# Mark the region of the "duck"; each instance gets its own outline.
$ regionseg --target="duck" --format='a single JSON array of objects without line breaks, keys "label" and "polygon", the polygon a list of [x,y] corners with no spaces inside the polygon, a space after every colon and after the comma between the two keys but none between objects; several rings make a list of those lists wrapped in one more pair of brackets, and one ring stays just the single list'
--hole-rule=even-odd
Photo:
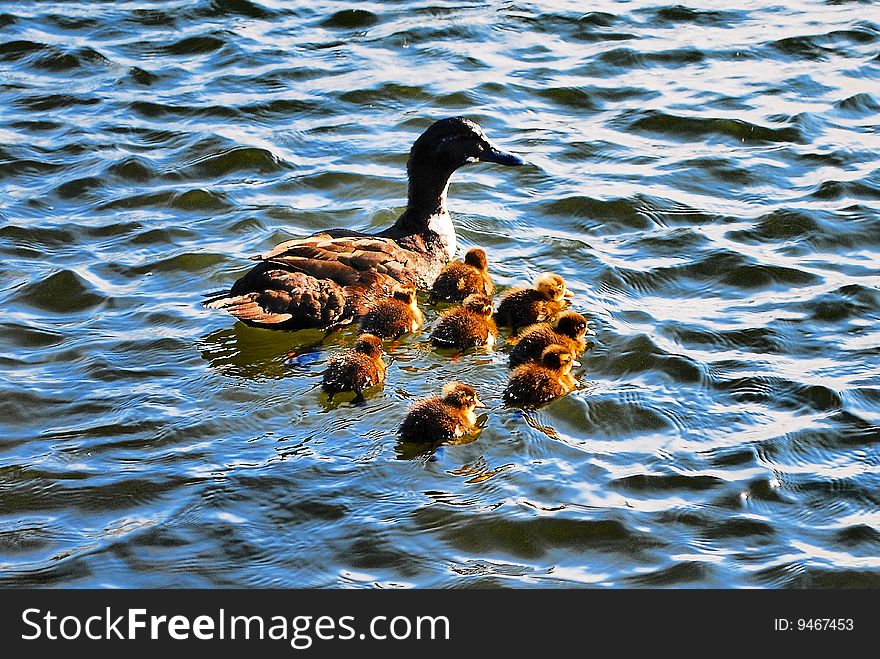
[{"label": "duck", "polygon": [[258,263],[234,283],[230,290],[207,295],[203,305],[211,309],[221,310],[250,325],[273,329],[330,328],[351,322],[364,314],[375,298],[386,296],[401,284],[429,290],[444,265],[454,258],[457,248],[456,231],[447,209],[447,193],[451,175],[462,166],[480,162],[511,166],[523,166],[523,159],[496,146],[476,123],[464,117],[450,117],[433,122],[413,143],[407,163],[408,191],[406,208],[393,225],[374,235],[342,228],[319,232],[309,237],[289,240],[254,258]]},{"label": "duck", "polygon": [[466,252],[463,261],[457,261],[447,264],[441,271],[433,283],[429,300],[430,305],[439,302],[461,302],[471,294],[481,294],[489,296],[494,292],[494,284],[488,272],[488,263],[486,253],[482,248],[472,248]]},{"label": "duck", "polygon": [[585,339],[588,328],[587,320],[582,314],[568,310],[559,314],[554,326],[548,323],[540,323],[530,326],[521,333],[518,341],[509,354],[509,367],[513,368],[527,362],[539,362],[543,351],[551,345],[557,344],[567,348],[576,357],[584,353],[588,347],[592,347],[593,343]]},{"label": "duck", "polygon": [[573,293],[567,289],[565,281],[561,276],[551,273],[544,273],[536,277],[533,288],[517,288],[508,292],[502,297],[495,315],[495,321],[497,325],[511,328],[515,332],[522,327],[552,318],[567,306],[569,298],[573,297]]},{"label": "duck", "polygon": [[355,392],[355,402],[362,402],[364,390],[384,383],[386,367],[382,357],[382,343],[380,338],[373,334],[361,333],[350,349],[330,359],[323,374],[322,387],[332,401],[334,395],[341,392]]},{"label": "duck", "polygon": [[409,410],[399,428],[399,435],[402,442],[419,443],[438,443],[462,437],[471,431],[476,423],[475,409],[486,407],[478,398],[474,387],[458,382],[450,382],[443,386],[441,395],[417,401]]},{"label": "duck", "polygon": [[371,304],[366,312],[360,319],[360,328],[362,332],[370,333],[385,339],[395,339],[406,333],[418,331],[424,324],[424,317],[417,303],[416,290],[410,287],[396,289],[391,296],[380,299]]},{"label": "duck", "polygon": [[576,381],[570,373],[572,367],[578,364],[568,348],[557,344],[549,346],[542,352],[540,363],[524,363],[511,372],[507,385],[503,393],[503,398],[508,405],[523,407],[538,407],[570,392],[576,385]]},{"label": "duck", "polygon": [[492,320],[493,306],[492,299],[486,295],[480,294],[472,294],[466,298],[461,306],[449,310],[442,314],[431,334],[431,342],[435,347],[444,348],[456,348],[462,350],[477,346],[487,345],[491,347],[494,343],[497,330]]}]

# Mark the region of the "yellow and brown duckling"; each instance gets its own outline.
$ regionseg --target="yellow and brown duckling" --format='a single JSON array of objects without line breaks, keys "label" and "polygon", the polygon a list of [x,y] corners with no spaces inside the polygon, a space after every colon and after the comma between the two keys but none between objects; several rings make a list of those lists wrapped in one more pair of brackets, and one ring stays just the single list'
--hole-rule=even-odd
[{"label": "yellow and brown duckling", "polygon": [[567,289],[565,281],[561,276],[550,273],[544,273],[536,278],[534,288],[519,288],[506,293],[502,298],[495,316],[496,323],[500,326],[510,327],[515,331],[521,327],[552,318],[567,306],[567,299],[574,295]]},{"label": "yellow and brown duckling", "polygon": [[401,441],[415,443],[438,443],[462,437],[472,430],[476,422],[475,408],[486,407],[478,398],[475,390],[470,386],[456,382],[451,382],[444,385],[441,396],[436,396],[418,401],[410,409],[399,429]]},{"label": "yellow and brown duckling", "polygon": [[540,362],[543,351],[548,347],[555,344],[565,347],[576,357],[582,354],[588,347],[592,347],[593,343],[586,340],[588,325],[586,318],[577,312],[571,311],[564,311],[558,317],[555,324],[555,329],[550,323],[541,323],[533,325],[524,330],[509,356],[509,367],[513,368],[527,362]]},{"label": "yellow and brown duckling", "polygon": [[424,317],[417,304],[415,288],[403,288],[397,290],[389,297],[383,298],[374,303],[362,318],[360,324],[361,331],[373,334],[383,339],[394,339],[406,333],[416,331],[424,325]]},{"label": "yellow and brown duckling", "polygon": [[494,290],[494,284],[488,272],[488,265],[485,251],[479,248],[472,248],[465,255],[463,262],[453,262],[446,265],[435,280],[433,284],[429,300],[431,304],[438,302],[461,302],[470,295],[475,294],[491,295]]},{"label": "yellow and brown duckling", "polygon": [[462,306],[447,311],[440,318],[431,335],[431,341],[434,346],[440,348],[457,348],[461,350],[476,346],[486,345],[490,346],[494,345],[497,330],[492,319],[493,305],[491,298],[481,294],[472,294],[465,299]]},{"label": "yellow and brown duckling", "polygon": [[355,392],[357,401],[363,400],[363,392],[384,382],[386,367],[382,359],[382,341],[374,334],[364,333],[359,335],[352,348],[330,359],[323,374],[322,387],[331,400],[335,394],[342,392]]},{"label": "yellow and brown duckling", "polygon": [[526,363],[519,366],[511,373],[503,395],[505,402],[510,405],[522,407],[538,407],[570,392],[575,388],[576,382],[570,371],[577,363],[569,350],[561,345],[552,345],[543,350],[540,363]]}]

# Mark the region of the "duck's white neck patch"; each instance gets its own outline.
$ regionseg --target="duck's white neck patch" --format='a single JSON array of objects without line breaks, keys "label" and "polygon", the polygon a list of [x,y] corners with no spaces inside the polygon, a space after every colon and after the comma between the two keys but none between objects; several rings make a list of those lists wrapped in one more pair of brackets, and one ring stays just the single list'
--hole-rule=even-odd
[{"label": "duck's white neck patch", "polygon": [[428,229],[439,236],[442,243],[443,243],[447,258],[450,261],[454,259],[457,248],[457,242],[455,229],[450,216],[445,208],[440,212],[429,217],[428,222]]}]

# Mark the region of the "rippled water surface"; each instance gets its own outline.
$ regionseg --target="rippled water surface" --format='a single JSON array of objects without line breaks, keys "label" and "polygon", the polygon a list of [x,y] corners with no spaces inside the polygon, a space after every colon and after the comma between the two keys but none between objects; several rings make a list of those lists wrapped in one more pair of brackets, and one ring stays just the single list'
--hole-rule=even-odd
[{"label": "rippled water surface", "polygon": [[[880,587],[880,57],[880,16],[874,3],[799,0],[784,3],[644,2],[548,3],[183,1],[0,2],[0,584],[18,586],[541,586]],[[337,226],[374,230],[392,223],[404,205],[406,153],[415,137],[435,118],[459,114],[477,120],[494,140],[530,161],[525,168],[472,165],[453,176],[449,199],[461,246],[483,245],[501,288],[523,283],[546,269],[563,274],[596,329],[597,345],[581,362],[578,391],[534,413],[502,406],[507,347],[451,359],[427,348],[427,332],[390,345],[388,383],[362,406],[325,399],[318,386],[323,365],[354,333],[259,331],[201,307],[202,294],[226,287],[253,264],[246,258],[286,239]],[[410,402],[454,378],[474,384],[487,405],[477,440],[424,454],[398,444],[394,433]]]}]

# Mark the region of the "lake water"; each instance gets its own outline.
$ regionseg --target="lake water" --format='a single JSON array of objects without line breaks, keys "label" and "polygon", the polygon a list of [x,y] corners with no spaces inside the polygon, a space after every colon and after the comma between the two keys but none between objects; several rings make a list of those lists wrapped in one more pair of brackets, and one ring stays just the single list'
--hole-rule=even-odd
[{"label": "lake water", "polygon": [[[786,3],[638,2],[555,3],[178,1],[0,2],[0,582],[4,586],[246,587],[880,587],[880,17],[873,3],[794,0]],[[352,340],[353,332],[277,332],[250,328],[200,306],[203,294],[225,288],[253,264],[246,258],[290,238],[337,226],[373,231],[392,223],[405,203],[405,161],[411,142],[435,119],[455,114],[475,119],[499,145],[529,160],[524,168],[473,165],[453,175],[449,203],[462,247],[483,246],[502,290],[550,269],[564,276],[596,331],[597,346],[581,360],[578,391],[534,413],[503,406],[507,348],[467,353],[458,362],[430,350],[427,331],[389,346],[388,383],[362,406],[327,401],[318,387],[324,362]],[[397,443],[395,432],[410,403],[454,379],[471,383],[487,405],[476,441],[421,454]],[[438,311],[426,308],[429,329]]]}]

